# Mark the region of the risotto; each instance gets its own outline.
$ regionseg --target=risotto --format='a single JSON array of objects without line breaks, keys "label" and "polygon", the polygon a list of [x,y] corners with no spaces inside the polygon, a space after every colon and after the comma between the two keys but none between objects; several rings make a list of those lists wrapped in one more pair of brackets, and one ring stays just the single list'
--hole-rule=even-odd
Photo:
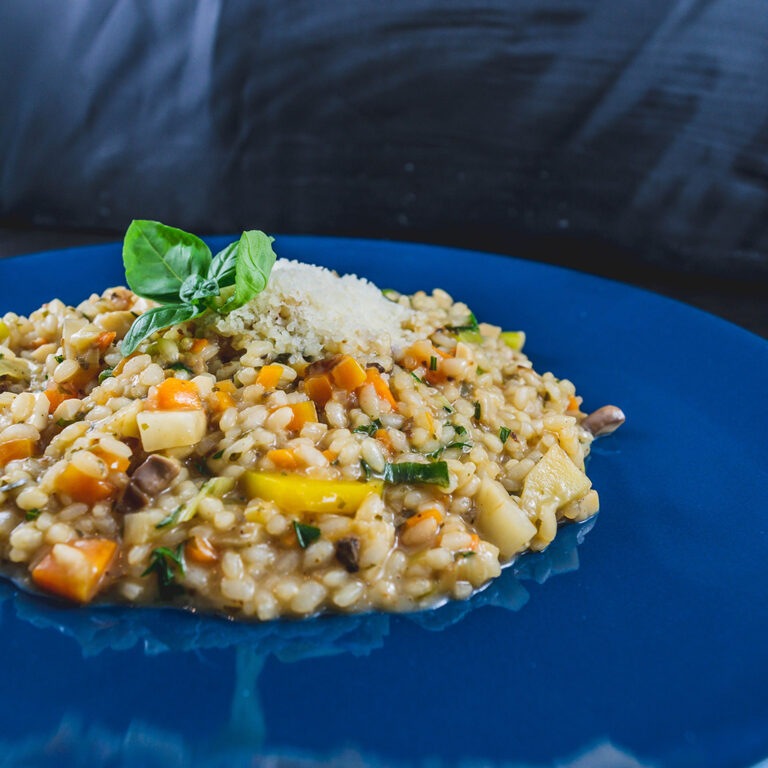
[{"label": "risotto", "polygon": [[0,323],[0,557],[7,571],[45,592],[77,602],[174,603],[262,620],[328,611],[415,610],[471,595],[523,551],[545,549],[564,522],[584,520],[598,511],[598,496],[583,468],[593,436],[613,431],[624,419],[619,409],[608,405],[587,417],[571,381],[536,372],[522,350],[525,335],[477,321],[468,307],[439,289],[407,295],[307,264],[275,259],[269,237],[251,232],[214,257],[195,236],[152,222],[134,222],[125,238],[124,258],[129,288],[114,287],[71,308],[55,298],[25,318],[8,312]]}]

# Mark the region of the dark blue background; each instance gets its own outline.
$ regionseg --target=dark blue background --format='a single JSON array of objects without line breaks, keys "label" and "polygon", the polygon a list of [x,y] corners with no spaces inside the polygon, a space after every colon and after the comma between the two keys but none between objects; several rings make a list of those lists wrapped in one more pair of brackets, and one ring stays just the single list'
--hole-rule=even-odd
[{"label": "dark blue background", "polygon": [[678,272],[768,281],[768,16],[764,0],[402,0],[319,3],[313,0],[241,2],[164,0],[161,4],[118,0],[100,3],[29,0],[3,4],[0,34],[0,223],[124,230],[131,217],[151,217],[204,233],[257,226],[269,231],[335,233],[438,242],[559,261],[584,270],[619,261],[610,274],[628,276],[651,266]]}]

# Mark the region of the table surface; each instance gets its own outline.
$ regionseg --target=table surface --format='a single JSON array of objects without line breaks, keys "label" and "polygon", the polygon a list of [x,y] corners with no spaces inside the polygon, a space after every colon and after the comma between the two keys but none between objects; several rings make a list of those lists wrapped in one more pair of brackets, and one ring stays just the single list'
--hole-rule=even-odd
[{"label": "table surface", "polygon": [[[556,242],[543,238],[517,244],[513,255],[570,266],[574,263],[574,253],[578,250],[579,265],[586,271],[639,286],[671,297],[719,316],[768,339],[768,286],[763,283],[729,279],[723,276],[692,275],[647,266],[636,258],[601,244],[573,245],[574,241]],[[36,229],[0,227],[0,258],[45,250],[111,242],[120,238],[113,233],[48,229]]]}]

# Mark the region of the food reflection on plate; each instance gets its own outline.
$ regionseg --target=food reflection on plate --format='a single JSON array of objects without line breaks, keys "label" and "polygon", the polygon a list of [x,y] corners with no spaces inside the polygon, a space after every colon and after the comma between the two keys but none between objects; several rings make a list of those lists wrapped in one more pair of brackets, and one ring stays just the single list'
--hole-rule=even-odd
[{"label": "food reflection on plate", "polygon": [[533,581],[542,584],[552,577],[577,570],[579,566],[578,548],[595,523],[595,518],[564,528],[550,547],[543,552],[525,555],[504,571],[498,579],[466,601],[447,601],[441,606],[427,611],[404,614],[396,617],[381,613],[322,617],[312,621],[281,620],[259,624],[236,622],[212,615],[150,607],[96,606],[76,610],[59,605],[49,599],[6,584],[0,585],[0,597],[12,606],[18,618],[42,629],[54,629],[74,638],[88,657],[107,649],[124,650],[140,645],[147,654],[245,646],[262,655],[273,654],[282,661],[297,661],[305,658],[346,653],[365,655],[382,646],[389,632],[391,620],[413,622],[428,630],[445,630],[472,612],[487,607],[518,611],[529,601],[530,593],[524,583]]}]

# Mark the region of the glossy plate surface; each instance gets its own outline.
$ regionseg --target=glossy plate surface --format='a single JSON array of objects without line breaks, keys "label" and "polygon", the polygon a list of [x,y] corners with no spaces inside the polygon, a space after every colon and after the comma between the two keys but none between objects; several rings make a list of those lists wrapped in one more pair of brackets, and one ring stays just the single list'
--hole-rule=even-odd
[{"label": "glossy plate surface", "polygon": [[[748,766],[768,755],[768,528],[766,506],[768,483],[768,343],[724,321],[655,295],[572,271],[485,254],[406,244],[303,237],[278,237],[277,254],[353,272],[405,292],[440,286],[468,304],[480,319],[529,334],[526,349],[536,369],[574,380],[587,410],[612,402],[624,408],[628,421],[617,434],[596,444],[587,469],[603,502],[595,523],[564,529],[550,551],[523,560],[477,597],[424,615],[347,617],[250,626],[170,611],[125,609],[73,609],[21,594],[0,581],[0,709],[0,765],[125,765],[150,766],[329,765],[429,765]],[[72,304],[123,279],[119,244],[31,255],[0,261],[0,310],[26,313],[55,296]],[[214,237],[214,251],[228,241]]]}]

